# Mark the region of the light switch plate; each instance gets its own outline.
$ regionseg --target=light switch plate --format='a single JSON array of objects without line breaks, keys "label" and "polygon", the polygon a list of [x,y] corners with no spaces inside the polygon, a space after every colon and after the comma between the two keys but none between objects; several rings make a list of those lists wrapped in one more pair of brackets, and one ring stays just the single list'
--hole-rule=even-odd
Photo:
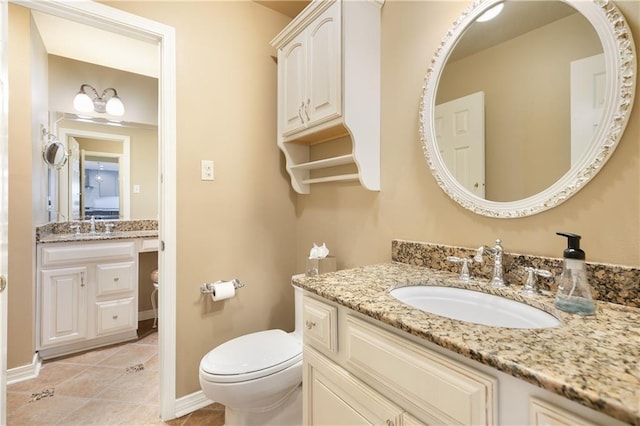
[{"label": "light switch plate", "polygon": [[210,181],[214,180],[214,164],[213,160],[201,160],[201,180],[206,181]]}]

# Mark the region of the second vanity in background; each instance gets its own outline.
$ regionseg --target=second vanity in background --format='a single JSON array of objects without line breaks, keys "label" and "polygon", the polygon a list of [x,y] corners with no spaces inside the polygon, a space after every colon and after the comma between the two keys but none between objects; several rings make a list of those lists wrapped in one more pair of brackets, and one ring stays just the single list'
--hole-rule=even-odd
[{"label": "second vanity in background", "polygon": [[36,327],[36,349],[43,360],[53,357],[137,338],[138,318],[138,283],[139,253],[157,251],[158,247],[157,230],[128,231],[91,235],[56,234],[40,237],[37,248]]}]

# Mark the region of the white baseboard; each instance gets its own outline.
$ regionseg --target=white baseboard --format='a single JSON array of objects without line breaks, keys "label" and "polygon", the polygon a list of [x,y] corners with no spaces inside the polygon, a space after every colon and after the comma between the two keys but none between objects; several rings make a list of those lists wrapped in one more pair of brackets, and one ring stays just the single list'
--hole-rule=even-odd
[{"label": "white baseboard", "polygon": [[176,413],[176,417],[181,417],[185,415],[193,412],[199,409],[208,406],[214,402],[207,398],[201,390],[177,399],[175,405]]},{"label": "white baseboard", "polygon": [[138,312],[138,321],[153,319],[154,319],[154,315],[153,310],[145,310],[147,311],[142,311]]},{"label": "white baseboard", "polygon": [[7,370],[7,385],[9,385],[38,377],[42,362],[37,353],[35,353],[31,364],[26,365],[10,369]]}]

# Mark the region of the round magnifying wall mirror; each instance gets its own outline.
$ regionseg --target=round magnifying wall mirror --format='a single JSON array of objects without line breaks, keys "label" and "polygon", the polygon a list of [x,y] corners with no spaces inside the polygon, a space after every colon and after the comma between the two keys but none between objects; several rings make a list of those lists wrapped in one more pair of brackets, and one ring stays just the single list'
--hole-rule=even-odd
[{"label": "round magnifying wall mirror", "polygon": [[43,151],[43,159],[46,164],[50,167],[56,169],[60,169],[66,165],[68,158],[68,154],[66,150],[64,145],[60,142],[56,140],[51,140],[44,146]]},{"label": "round magnifying wall mirror", "polygon": [[[596,175],[613,153],[625,129],[633,105],[636,80],[636,56],[631,32],[621,12],[612,2],[571,0],[483,0],[475,3],[458,18],[435,54],[427,72],[420,108],[420,136],[426,160],[438,184],[457,203],[480,215],[499,218],[515,218],[536,214],[561,204],[576,193]],[[485,13],[501,5],[502,11],[491,20],[484,21]]]}]

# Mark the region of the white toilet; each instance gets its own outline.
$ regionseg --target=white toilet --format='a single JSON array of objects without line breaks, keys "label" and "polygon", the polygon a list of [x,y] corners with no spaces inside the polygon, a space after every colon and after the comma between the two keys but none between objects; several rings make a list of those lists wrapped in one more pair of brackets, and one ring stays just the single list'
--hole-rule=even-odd
[{"label": "white toilet", "polygon": [[295,309],[295,330],[291,333],[276,329],[247,334],[221,344],[205,355],[201,361],[199,371],[200,386],[208,398],[225,406],[225,426],[248,425],[302,425],[302,419],[302,290],[294,285]]}]

